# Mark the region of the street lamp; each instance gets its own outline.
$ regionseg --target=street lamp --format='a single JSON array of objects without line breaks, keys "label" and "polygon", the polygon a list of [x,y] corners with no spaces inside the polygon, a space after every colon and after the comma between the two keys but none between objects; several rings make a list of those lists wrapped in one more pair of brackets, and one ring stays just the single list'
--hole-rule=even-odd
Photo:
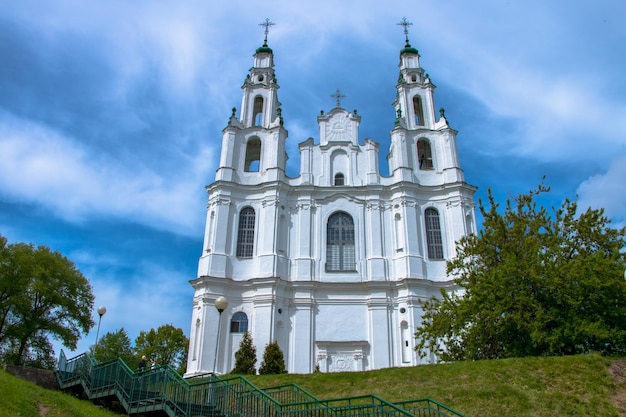
[{"label": "street lamp", "polygon": [[105,306],[100,306],[97,310],[99,317],[98,325],[96,337],[96,342],[94,348],[94,354],[95,352],[95,348],[97,348],[98,339],[99,335],[100,326],[102,317],[106,312],[107,311]]},{"label": "street lamp", "polygon": [[221,323],[221,315],[223,311],[227,308],[228,304],[228,300],[223,296],[221,296],[216,299],[215,304],[215,308],[219,311],[218,323],[218,327],[216,341],[215,353],[213,367],[213,373],[216,374],[216,364],[218,352],[219,339]]}]

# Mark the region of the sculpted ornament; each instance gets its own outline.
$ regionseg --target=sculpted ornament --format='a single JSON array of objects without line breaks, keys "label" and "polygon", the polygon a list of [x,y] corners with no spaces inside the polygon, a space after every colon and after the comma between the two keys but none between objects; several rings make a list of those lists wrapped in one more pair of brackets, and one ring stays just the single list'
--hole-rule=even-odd
[{"label": "sculpted ornament", "polygon": [[277,206],[280,204],[280,200],[278,199],[267,199],[269,200],[264,200],[262,201],[262,205],[263,207],[270,206]]},{"label": "sculpted ornament", "polygon": [[305,210],[312,210],[312,211],[316,209],[316,205],[315,202],[300,202],[295,205],[296,211]]},{"label": "sculpted ornament", "polygon": [[343,114],[336,114],[330,119],[326,125],[326,136],[328,141],[333,141],[350,140],[351,127],[349,121],[348,116]]},{"label": "sculpted ornament", "polygon": [[231,201],[229,199],[221,198],[216,198],[209,201],[208,207],[219,205],[224,205],[228,206],[231,205]]}]

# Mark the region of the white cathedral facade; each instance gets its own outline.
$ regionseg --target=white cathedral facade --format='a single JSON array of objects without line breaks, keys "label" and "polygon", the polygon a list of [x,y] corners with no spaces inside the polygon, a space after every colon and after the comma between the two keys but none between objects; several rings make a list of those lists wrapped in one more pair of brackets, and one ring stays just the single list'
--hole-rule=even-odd
[{"label": "white cathedral facade", "polygon": [[[457,288],[446,272],[446,260],[455,256],[455,241],[475,231],[474,186],[467,184],[460,166],[456,142],[457,132],[448,125],[442,110],[438,118],[433,99],[434,85],[420,66],[418,51],[407,42],[400,53],[399,74],[395,102],[396,120],[389,120],[391,143],[388,155],[389,176],[380,176],[378,164],[379,145],[371,139],[359,140],[360,116],[339,106],[318,116],[319,140],[310,138],[300,143],[300,174],[293,179],[286,175],[286,141],[289,134],[283,125],[272,52],[266,42],[254,53],[254,63],[244,83],[240,117],[234,111],[223,133],[221,156],[214,183],[208,186],[208,203],[203,249],[198,268],[198,277],[190,282],[195,290],[186,376],[208,372],[229,373],[235,365],[235,354],[245,331],[250,332],[260,365],[266,344],[276,340],[284,354],[288,373],[355,371],[415,365],[434,360],[429,353],[423,359],[415,349],[414,329],[421,323],[424,300]],[[219,296],[227,297],[228,307],[220,314],[214,304]]]}]

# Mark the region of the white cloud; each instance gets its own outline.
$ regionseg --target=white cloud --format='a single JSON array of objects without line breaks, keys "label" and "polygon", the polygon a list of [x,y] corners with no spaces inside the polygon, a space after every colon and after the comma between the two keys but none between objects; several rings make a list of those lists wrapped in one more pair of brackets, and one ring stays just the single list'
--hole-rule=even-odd
[{"label": "white cloud", "polygon": [[607,216],[615,220],[618,225],[626,223],[626,155],[614,159],[606,173],[596,175],[589,178],[580,184],[577,191],[579,198],[578,202],[579,206],[583,210],[588,207],[596,208],[604,208]]},{"label": "white cloud", "polygon": [[212,161],[212,150],[207,147],[199,154],[188,159],[176,174],[147,170],[139,161],[134,165],[128,161],[123,165],[91,150],[48,128],[4,114],[0,114],[0,192],[9,198],[40,205],[47,208],[61,218],[74,222],[103,216],[114,216],[144,224],[157,229],[168,230],[183,234],[194,234],[201,229],[202,215],[195,207],[202,207],[203,195],[202,186],[208,175],[208,161]]}]

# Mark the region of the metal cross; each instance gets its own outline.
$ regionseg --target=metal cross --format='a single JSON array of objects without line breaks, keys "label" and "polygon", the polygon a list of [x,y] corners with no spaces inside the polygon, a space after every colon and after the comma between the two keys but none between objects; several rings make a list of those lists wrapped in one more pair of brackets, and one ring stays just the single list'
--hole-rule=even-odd
[{"label": "metal cross", "polygon": [[403,17],[400,23],[398,23],[396,24],[404,27],[404,32],[406,39],[407,43],[408,41],[408,27],[413,25],[414,24],[410,22],[405,18],[407,17]]},{"label": "metal cross", "polygon": [[267,18],[261,23],[259,23],[259,26],[264,26],[265,28],[264,32],[265,34],[264,43],[267,44],[267,38],[269,30],[269,26],[270,27],[275,25],[275,23],[271,22],[269,18]]},{"label": "metal cross", "polygon": [[337,87],[337,89],[335,93],[330,95],[331,98],[335,99],[337,108],[338,107],[341,107],[341,100],[347,97],[348,96],[343,95]]}]

